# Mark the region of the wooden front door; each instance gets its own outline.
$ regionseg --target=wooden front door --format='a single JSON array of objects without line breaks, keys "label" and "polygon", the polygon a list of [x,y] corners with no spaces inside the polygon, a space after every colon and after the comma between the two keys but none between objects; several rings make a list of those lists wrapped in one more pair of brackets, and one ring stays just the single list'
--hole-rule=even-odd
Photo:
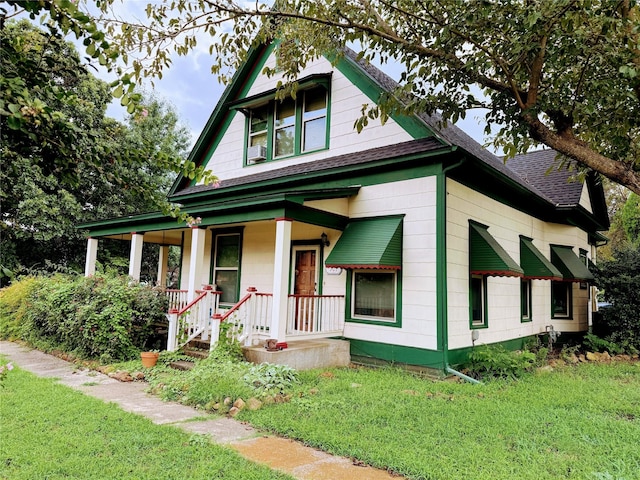
[{"label": "wooden front door", "polygon": [[295,260],[294,263],[294,271],[293,294],[296,295],[295,300],[295,330],[312,331],[314,322],[314,306],[315,300],[312,296],[316,294],[317,280],[317,268],[318,248],[305,248],[302,247],[294,249]]}]

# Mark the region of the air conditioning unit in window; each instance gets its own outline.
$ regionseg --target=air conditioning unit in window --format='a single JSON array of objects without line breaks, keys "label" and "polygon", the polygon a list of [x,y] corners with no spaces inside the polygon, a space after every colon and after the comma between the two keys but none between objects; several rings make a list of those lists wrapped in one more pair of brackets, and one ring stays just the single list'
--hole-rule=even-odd
[{"label": "air conditioning unit in window", "polygon": [[266,147],[261,145],[255,145],[247,148],[247,164],[253,164],[261,162],[266,159]]}]

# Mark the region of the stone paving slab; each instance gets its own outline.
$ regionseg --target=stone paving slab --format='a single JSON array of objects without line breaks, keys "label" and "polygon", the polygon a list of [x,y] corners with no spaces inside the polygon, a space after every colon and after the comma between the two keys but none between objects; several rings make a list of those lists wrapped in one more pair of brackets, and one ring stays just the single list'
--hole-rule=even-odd
[{"label": "stone paving slab", "polygon": [[301,480],[388,480],[401,478],[378,469],[354,464],[350,459],[333,456],[291,440],[263,434],[251,426],[231,418],[210,415],[175,402],[165,402],[145,392],[147,384],[140,382],[121,382],[101,373],[81,368],[56,357],[12,342],[0,341],[0,355],[4,355],[17,366],[38,376],[58,379],[60,383],[107,402],[115,403],[128,412],[141,415],[160,425],[172,425],[189,432],[209,436],[212,441],[232,448],[248,459],[287,473]]}]

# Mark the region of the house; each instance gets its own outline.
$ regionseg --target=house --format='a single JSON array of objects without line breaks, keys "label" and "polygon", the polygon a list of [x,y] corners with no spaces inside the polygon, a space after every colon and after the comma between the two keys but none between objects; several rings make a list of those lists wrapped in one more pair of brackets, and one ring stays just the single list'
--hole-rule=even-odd
[{"label": "house", "polygon": [[[155,213],[92,222],[79,226],[89,232],[86,275],[94,273],[98,241],[106,237],[131,241],[130,276],[139,279],[142,244],[160,244],[159,278],[164,278],[168,245],[182,247],[181,289],[173,292],[169,346],[172,350],[191,338],[216,336],[219,320],[228,321],[247,347],[262,350],[265,339],[283,353],[325,337],[345,340],[351,358],[369,361],[385,361],[445,370],[464,361],[473,345],[495,343],[518,349],[527,339],[550,332],[586,332],[596,302],[588,265],[596,260],[596,248],[609,224],[603,190],[594,174],[569,182],[573,170],[556,168],[556,152],[544,149],[503,162],[454,126],[440,127],[435,116],[397,116],[357,133],[353,126],[363,104],[371,104],[394,85],[392,80],[348,51],[332,63],[324,57],[308,64],[300,74],[296,96],[280,99],[276,88],[279,78],[263,75],[263,66],[276,66],[277,44],[256,47],[225,91],[193,149],[190,159],[206,166],[220,178],[220,185],[197,185],[180,176],[168,196],[198,220],[194,225],[177,224],[174,219]],[[318,355],[328,362],[340,353],[327,351]]]}]

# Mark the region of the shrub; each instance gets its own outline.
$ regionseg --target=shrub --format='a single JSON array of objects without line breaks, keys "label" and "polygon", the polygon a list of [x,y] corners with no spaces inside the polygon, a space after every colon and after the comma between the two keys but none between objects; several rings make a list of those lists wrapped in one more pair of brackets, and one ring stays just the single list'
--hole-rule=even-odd
[{"label": "shrub", "polygon": [[0,338],[12,340],[20,338],[21,334],[21,326],[25,320],[25,315],[29,307],[29,297],[38,286],[39,279],[32,277],[25,277],[15,282],[0,291]]},{"label": "shrub", "polygon": [[534,368],[538,359],[535,353],[527,351],[512,351],[506,350],[502,345],[485,345],[474,348],[469,355],[469,362],[464,366],[470,375],[476,379],[497,378],[518,378]]},{"label": "shrub", "polygon": [[603,291],[605,300],[611,303],[611,306],[602,311],[602,324],[599,334],[604,340],[617,344],[625,351],[629,353],[636,353],[640,348],[640,250],[634,249],[616,252],[614,260],[602,262],[596,270],[596,282]]},{"label": "shrub", "polygon": [[617,354],[621,353],[625,350],[617,344],[613,342],[601,338],[591,333],[585,335],[583,342],[585,347],[590,350],[596,352],[602,352],[606,351],[612,354]]},{"label": "shrub", "polygon": [[29,306],[22,328],[22,338],[37,346],[55,347],[82,357],[100,359],[103,363],[134,358],[145,345],[152,334],[152,328],[155,323],[166,321],[166,299],[160,291],[137,284],[130,284],[130,278],[110,275],[98,275],[86,278],[57,275],[43,280],[42,285],[29,296]]}]

